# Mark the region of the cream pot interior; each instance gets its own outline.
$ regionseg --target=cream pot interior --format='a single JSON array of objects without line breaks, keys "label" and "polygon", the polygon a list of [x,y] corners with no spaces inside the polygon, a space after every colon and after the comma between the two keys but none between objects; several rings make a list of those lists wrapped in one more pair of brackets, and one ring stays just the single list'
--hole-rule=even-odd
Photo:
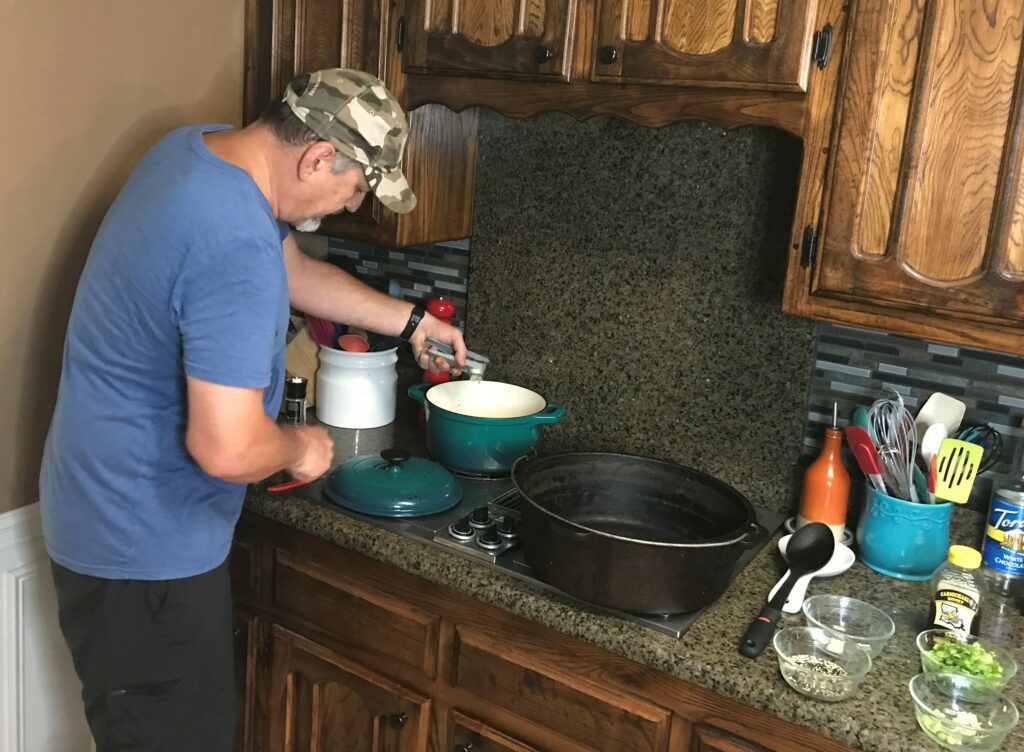
[{"label": "cream pot interior", "polygon": [[426,393],[426,398],[430,404],[453,413],[474,417],[489,418],[517,418],[535,414],[545,409],[547,402],[541,395],[519,386],[500,382],[463,380],[444,383],[435,386]]}]

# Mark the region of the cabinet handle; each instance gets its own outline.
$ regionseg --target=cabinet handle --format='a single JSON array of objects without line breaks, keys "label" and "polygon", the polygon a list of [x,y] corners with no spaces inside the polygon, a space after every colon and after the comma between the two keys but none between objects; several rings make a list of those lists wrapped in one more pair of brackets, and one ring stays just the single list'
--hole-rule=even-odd
[{"label": "cabinet handle", "polygon": [[392,727],[397,730],[402,730],[405,726],[408,720],[407,716],[403,711],[402,713],[394,714],[389,717],[389,722]]},{"label": "cabinet handle", "polygon": [[472,752],[473,748],[473,744],[471,742],[469,743],[456,745],[453,752]]},{"label": "cabinet handle", "polygon": [[598,60],[601,64],[609,65],[617,61],[618,57],[618,51],[615,47],[608,45],[610,46],[604,46],[599,49],[597,54]]},{"label": "cabinet handle", "polygon": [[534,59],[537,64],[542,64],[548,62],[554,58],[554,53],[552,49],[546,45],[541,44],[534,48]]}]

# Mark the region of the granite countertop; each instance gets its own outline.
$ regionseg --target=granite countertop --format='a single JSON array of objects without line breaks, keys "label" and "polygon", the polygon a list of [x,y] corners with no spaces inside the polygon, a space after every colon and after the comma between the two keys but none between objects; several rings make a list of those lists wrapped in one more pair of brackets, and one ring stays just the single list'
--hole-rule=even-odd
[{"label": "granite countertop", "polygon": [[[785,568],[774,539],[761,550],[724,593],[679,640],[655,632],[643,626],[579,608],[512,577],[437,547],[372,526],[336,509],[295,496],[267,494],[253,486],[246,500],[247,509],[458,591],[797,724],[860,749],[882,752],[933,752],[940,749],[918,728],[907,683],[921,668],[914,637],[925,625],[930,592],[927,582],[906,582],[879,575],[858,562],[849,571],[833,579],[812,581],[810,592],[844,594],[869,602],[892,615],[897,631],[852,699],[837,703],[816,702],[792,690],[782,679],[774,651],[769,647],[756,661],[742,657],[737,650],[738,639]],[[358,430],[332,429],[337,463],[357,454],[375,453],[392,445],[424,455],[424,442],[414,403],[400,395],[397,421],[380,429]],[[991,597],[983,605],[982,634],[1010,648],[1019,664],[1024,668],[1024,620],[1020,605]],[[975,512],[956,511],[952,535],[955,542],[975,544],[981,519]],[[1008,686],[1005,694],[1024,710],[1024,681],[1018,676]],[[1019,725],[1003,744],[1003,750],[1024,749],[1024,725]],[[785,616],[781,625],[802,625],[802,615]]]}]

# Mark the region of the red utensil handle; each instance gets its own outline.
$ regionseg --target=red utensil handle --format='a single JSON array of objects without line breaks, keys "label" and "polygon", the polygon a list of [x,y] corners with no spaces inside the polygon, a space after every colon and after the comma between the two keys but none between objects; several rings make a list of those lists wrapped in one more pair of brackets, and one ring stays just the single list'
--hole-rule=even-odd
[{"label": "red utensil handle", "polygon": [[293,479],[293,480],[267,487],[266,491],[269,493],[277,493],[286,491],[306,485],[311,481],[307,481],[297,480]]}]

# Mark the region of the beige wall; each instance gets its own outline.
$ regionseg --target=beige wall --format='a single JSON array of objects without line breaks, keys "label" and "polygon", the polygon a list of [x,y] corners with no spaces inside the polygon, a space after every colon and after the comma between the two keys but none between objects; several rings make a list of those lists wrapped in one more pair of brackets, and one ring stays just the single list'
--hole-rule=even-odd
[{"label": "beige wall", "polygon": [[243,79],[244,0],[8,0],[0,4],[0,224],[0,441],[0,513],[38,500],[37,476],[41,452],[56,393],[63,337],[76,283],[98,223],[136,160],[166,131],[189,122],[240,122]]}]

